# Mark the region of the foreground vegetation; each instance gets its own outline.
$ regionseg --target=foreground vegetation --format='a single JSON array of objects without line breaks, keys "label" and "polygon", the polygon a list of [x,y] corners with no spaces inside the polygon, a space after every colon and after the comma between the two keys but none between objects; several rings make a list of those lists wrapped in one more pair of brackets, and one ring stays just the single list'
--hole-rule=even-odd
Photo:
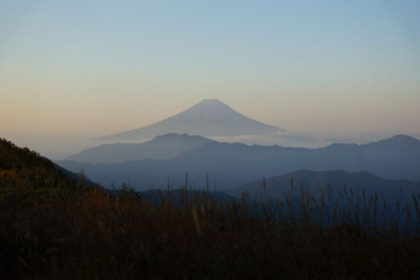
[{"label": "foreground vegetation", "polygon": [[[309,192],[303,192],[296,198],[286,194],[283,200],[275,201],[261,195],[258,203],[244,194],[242,201],[233,203],[221,203],[208,192],[191,194],[188,190],[169,190],[141,196],[128,188],[113,192],[87,185],[82,178],[73,178],[64,173],[48,161],[29,151],[16,148],[10,143],[3,141],[0,147],[0,279],[245,279],[356,279],[363,278],[386,279],[418,279],[420,275],[420,241],[416,228],[419,212],[415,206],[412,212],[397,204],[394,208],[381,204],[380,197],[365,197],[348,193],[329,204],[326,196],[315,199]],[[381,211],[386,215],[388,222],[380,223]]]}]

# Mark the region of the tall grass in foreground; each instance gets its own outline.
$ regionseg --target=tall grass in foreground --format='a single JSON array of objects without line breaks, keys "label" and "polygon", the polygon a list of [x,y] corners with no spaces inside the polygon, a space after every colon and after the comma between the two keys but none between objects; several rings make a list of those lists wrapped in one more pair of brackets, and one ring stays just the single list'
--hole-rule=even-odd
[{"label": "tall grass in foreground", "polygon": [[346,188],[339,196],[333,196],[330,186],[317,198],[307,190],[302,190],[296,197],[293,188],[280,199],[269,198],[263,191],[255,200],[245,192],[241,200],[223,203],[213,197],[210,191],[198,192],[185,189],[178,190],[152,191],[147,195],[140,195],[127,188],[114,193],[73,183],[72,187],[36,188],[22,182],[17,188],[5,187],[7,182],[0,182],[0,264],[0,279],[279,279],[283,278],[304,279],[357,279],[361,278],[392,279],[418,279],[420,275],[420,240],[418,236],[419,209],[418,204],[419,197],[414,196],[413,211],[397,203],[392,205],[382,200],[380,195],[369,196]]},{"label": "tall grass in foreground", "polygon": [[265,219],[271,219],[278,223],[289,225],[293,224],[301,226],[311,225],[324,229],[345,226],[350,226],[354,228],[359,228],[368,234],[392,233],[399,237],[406,236],[420,236],[420,211],[419,207],[420,195],[404,193],[402,186],[394,196],[385,197],[383,194],[376,192],[368,194],[363,188],[354,188],[350,187],[334,188],[330,185],[314,194],[302,185],[296,190],[292,179],[290,189],[283,193],[282,197],[271,197],[267,195],[265,182],[263,179],[261,192],[254,196],[254,200],[249,199],[249,194],[244,193],[242,199],[243,205],[248,206],[253,201],[252,208],[253,213],[258,209]]}]

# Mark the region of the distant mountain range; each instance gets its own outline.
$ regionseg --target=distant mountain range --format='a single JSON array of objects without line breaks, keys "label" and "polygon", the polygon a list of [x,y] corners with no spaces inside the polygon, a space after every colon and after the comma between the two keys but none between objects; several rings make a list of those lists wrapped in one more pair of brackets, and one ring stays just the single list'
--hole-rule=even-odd
[{"label": "distant mountain range", "polygon": [[190,150],[201,146],[212,141],[212,140],[199,136],[190,136],[186,134],[178,134],[173,133],[160,136],[158,136],[152,140],[139,144],[132,143],[126,144],[119,143],[113,144],[106,144],[84,150],[79,153],[69,157],[68,160],[77,161],[88,163],[119,163],[129,161],[137,161],[145,159],[150,159],[163,160],[177,157]]},{"label": "distant mountain range", "polygon": [[130,141],[134,142],[143,139],[149,139],[161,135],[171,133],[187,133],[193,135],[198,135],[208,137],[219,136],[259,135],[283,131],[282,129],[269,125],[267,125],[247,117],[237,112],[227,105],[216,99],[207,99],[184,111],[166,119],[148,126],[108,136],[102,137],[101,140],[110,141],[121,141],[125,142]]},{"label": "distant mountain range", "polygon": [[[222,202],[231,201],[238,202],[243,192],[248,192],[251,200],[259,194],[272,198],[284,199],[284,193],[291,190],[293,197],[298,197],[302,188],[309,189],[311,194],[319,197],[321,190],[326,190],[330,185],[331,197],[337,197],[347,187],[347,197],[352,197],[350,190],[354,191],[354,197],[363,197],[362,192],[363,189],[367,197],[375,193],[382,195],[386,201],[400,199],[402,203],[413,203],[411,194],[420,195],[420,181],[398,180],[385,179],[364,171],[350,173],[343,170],[316,171],[304,170],[282,173],[281,164],[265,173],[278,172],[276,176],[267,175],[265,180],[258,172],[269,170],[269,166],[263,164],[263,158],[272,165],[277,165],[267,155],[277,149],[278,153],[288,154],[311,152],[320,153],[333,150],[336,154],[347,155],[348,149],[337,149],[342,145],[332,145],[322,149],[312,150],[275,147],[249,146],[241,144],[229,144],[210,141],[173,159],[161,160],[145,160],[113,164],[92,164],[69,161],[62,162],[64,167],[70,167],[75,171],[83,170],[96,181],[109,187],[112,181],[116,182],[115,187],[120,187],[119,182],[131,182],[130,185],[141,191],[139,196],[153,197],[154,191],[149,190],[151,186],[166,188],[169,179],[178,184],[174,188],[181,186],[194,187],[201,189],[208,188],[215,199]],[[22,149],[5,140],[0,139],[0,179],[3,183],[3,188],[12,188],[21,183],[38,188],[53,188],[67,184],[77,184],[80,176],[54,164],[50,161],[27,149]],[[367,154],[372,153],[378,160],[382,157],[380,147],[392,152],[387,156],[405,157],[418,154],[418,140],[405,136],[398,136],[365,145],[343,145],[352,150],[357,146]],[[192,145],[203,142],[206,138],[184,135],[171,134],[155,138],[157,143],[167,140],[189,139]],[[174,200],[179,202],[183,191],[192,196],[192,191],[176,190]],[[211,170],[210,174],[216,174],[218,182],[211,179],[207,181],[205,170]],[[184,172],[187,165],[191,167],[187,177]],[[306,161],[302,153],[299,160]],[[418,163],[413,168],[419,172]],[[164,191],[160,193],[165,197],[168,194]],[[91,180],[87,184],[96,185]],[[277,158],[277,162],[281,163],[281,158]],[[199,157],[203,157],[201,161],[197,161]],[[231,152],[226,154],[226,148]],[[319,161],[319,165],[326,164]],[[248,157],[254,158],[251,162]],[[399,194],[402,186],[403,192]],[[387,158],[392,163],[393,159]],[[226,155],[222,159],[221,154]]]},{"label": "distant mountain range", "polygon": [[[316,171],[324,171],[341,169],[347,172],[365,171],[384,178],[394,180],[406,179],[413,181],[420,181],[420,141],[412,137],[401,135],[376,142],[363,145],[351,144],[333,144],[324,148],[315,149],[295,148],[289,148],[277,146],[267,146],[221,143],[200,137],[185,135],[169,134],[157,138],[147,143],[135,147],[140,148],[137,152],[133,150],[130,154],[142,156],[137,160],[132,157],[125,162],[92,164],[88,162],[98,162],[98,158],[89,158],[87,153],[78,154],[79,159],[85,157],[85,162],[71,161],[58,161],[59,164],[75,172],[82,170],[92,179],[106,186],[119,186],[123,183],[130,182],[137,190],[145,190],[151,187],[165,187],[169,181],[176,187],[184,183],[186,171],[189,175],[190,182],[199,188],[205,186],[207,174],[212,186],[216,185],[219,190],[234,189],[248,182],[304,169]],[[145,147],[177,147],[171,158],[164,156],[158,148],[147,151],[141,149]],[[109,161],[111,154],[104,156]],[[188,143],[180,146],[179,142]]]},{"label": "distant mountain range", "polygon": [[420,155],[420,141],[412,137],[407,136],[403,135],[397,135],[390,138],[367,144],[362,145],[352,144],[340,144],[336,143],[329,146],[323,150],[336,154],[345,155],[349,155],[362,154],[371,159],[383,159],[401,157],[411,157]]},{"label": "distant mountain range", "polygon": [[291,186],[293,183],[293,193],[299,197],[301,190],[301,186],[305,189],[309,189],[312,194],[316,196],[320,195],[321,191],[326,191],[328,184],[331,188],[331,193],[335,196],[346,187],[349,193],[351,188],[355,192],[364,190],[366,195],[374,194],[375,192],[380,193],[387,197],[398,198],[401,186],[403,189],[403,197],[406,201],[410,200],[412,193],[416,194],[420,194],[420,182],[412,182],[405,180],[387,180],[363,171],[350,173],[340,170],[316,172],[307,170],[300,170],[283,175],[272,177],[265,179],[265,191],[262,180],[258,180],[253,182],[248,183],[229,193],[238,197],[244,192],[248,192],[252,198],[259,194],[267,194],[269,197],[283,199],[285,192],[292,190]]}]

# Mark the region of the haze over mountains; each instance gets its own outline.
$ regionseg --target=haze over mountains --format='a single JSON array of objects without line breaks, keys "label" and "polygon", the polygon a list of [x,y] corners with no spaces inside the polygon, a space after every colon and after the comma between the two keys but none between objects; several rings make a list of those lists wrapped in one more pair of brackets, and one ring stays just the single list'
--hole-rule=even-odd
[{"label": "haze over mountains", "polygon": [[189,150],[196,148],[212,141],[212,140],[199,136],[190,136],[186,134],[181,135],[179,134],[172,133],[161,136],[157,136],[152,140],[140,144],[132,143],[122,144],[124,143],[106,144],[84,150],[79,153],[69,157],[67,160],[79,161],[89,163],[116,163],[130,161],[136,161],[144,159],[155,159],[160,160],[174,158]]},{"label": "haze over mountains", "polygon": [[[110,141],[127,141],[155,137],[145,143],[115,143],[102,145],[84,150],[57,164],[75,172],[83,170],[88,177],[106,187],[118,187],[127,182],[138,191],[154,188],[165,188],[168,183],[176,188],[185,184],[187,173],[189,184],[199,189],[205,188],[208,184],[222,191],[247,190],[254,192],[259,181],[264,177],[269,178],[270,194],[279,194],[290,184],[282,184],[287,181],[275,176],[294,176],[309,187],[319,188],[322,184],[355,185],[373,189],[381,187],[395,189],[397,184],[405,184],[412,188],[420,178],[420,141],[410,136],[400,135],[363,145],[335,143],[325,147],[313,149],[276,146],[247,145],[239,143],[225,143],[209,139],[203,136],[227,136],[275,133],[283,130],[253,120],[235,111],[218,100],[210,99],[201,102],[187,110],[167,119],[150,126],[105,137]],[[307,170],[294,173],[298,170]]]},{"label": "haze over mountains", "polygon": [[[412,137],[400,135],[376,142],[363,145],[349,144],[335,144],[319,149],[289,148],[278,146],[267,146],[221,143],[196,136],[169,134],[157,138],[146,143],[128,147],[138,148],[137,154],[143,156],[135,161],[131,156],[130,161],[109,164],[105,163],[93,164],[88,163],[96,160],[88,158],[89,152],[78,154],[79,159],[85,158],[86,162],[68,161],[57,161],[64,167],[77,172],[83,169],[87,176],[108,187],[113,183],[115,187],[128,182],[140,191],[152,187],[165,187],[169,180],[176,187],[184,183],[186,171],[188,172],[191,183],[195,183],[197,188],[205,187],[207,173],[213,185],[216,184],[219,189],[234,189],[246,183],[266,177],[275,176],[302,169],[317,171],[324,171],[342,169],[348,172],[365,171],[387,179],[397,180],[404,179],[415,181],[420,180],[420,141]],[[145,147],[174,146],[179,142],[191,143],[182,147],[183,153],[178,149],[179,155],[172,158],[157,159],[162,156],[159,150],[154,155],[150,149],[147,160],[144,156],[146,152],[141,149]],[[134,149],[130,154],[135,154]]]},{"label": "haze over mountains", "polygon": [[229,136],[252,135],[259,135],[283,131],[282,129],[256,121],[237,112],[227,105],[216,99],[206,99],[186,110],[166,119],[151,125],[137,129],[103,137],[102,140],[111,141],[137,141],[141,139],[149,139],[161,135],[169,133],[187,133],[191,135],[197,135],[210,137],[215,136]]}]

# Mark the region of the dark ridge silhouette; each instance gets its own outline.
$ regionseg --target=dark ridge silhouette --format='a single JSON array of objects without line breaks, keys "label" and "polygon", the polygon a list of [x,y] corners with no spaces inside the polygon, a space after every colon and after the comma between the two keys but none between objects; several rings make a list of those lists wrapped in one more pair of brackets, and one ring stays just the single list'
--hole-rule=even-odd
[{"label": "dark ridge silhouette", "polygon": [[62,186],[78,184],[81,179],[84,183],[98,187],[94,182],[82,175],[68,171],[67,169],[55,164],[48,159],[39,155],[39,154],[26,148],[22,148],[18,147],[11,142],[0,138],[0,187],[7,189],[8,188],[14,188],[19,185],[28,185],[34,188],[56,188]]}]

